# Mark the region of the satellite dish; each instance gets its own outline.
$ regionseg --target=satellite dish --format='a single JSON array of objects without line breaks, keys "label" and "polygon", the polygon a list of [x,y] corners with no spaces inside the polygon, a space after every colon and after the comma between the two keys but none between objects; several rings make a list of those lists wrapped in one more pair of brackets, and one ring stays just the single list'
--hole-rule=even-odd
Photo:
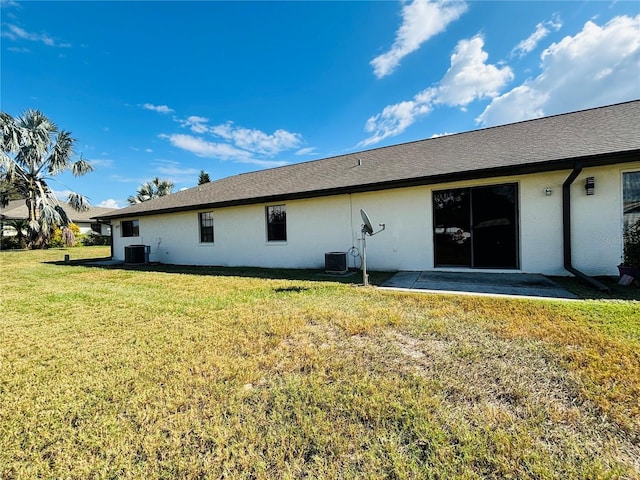
[{"label": "satellite dish", "polygon": [[382,229],[374,233],[373,229],[372,224],[369,217],[364,209],[361,209],[360,212],[363,222],[362,229],[362,261],[363,281],[363,285],[368,286],[369,284],[368,279],[366,258],[366,235],[372,236],[385,230],[385,224],[379,224]]},{"label": "satellite dish", "polygon": [[370,235],[372,235],[373,231],[373,229],[371,221],[370,221],[369,217],[364,209],[361,209],[360,212],[362,219],[364,223],[362,227],[363,234],[364,233]]}]

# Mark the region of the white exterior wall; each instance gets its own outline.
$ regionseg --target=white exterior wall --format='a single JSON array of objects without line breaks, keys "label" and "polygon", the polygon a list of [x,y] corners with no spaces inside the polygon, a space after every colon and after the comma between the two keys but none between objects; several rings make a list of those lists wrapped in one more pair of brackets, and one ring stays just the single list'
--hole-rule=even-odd
[{"label": "white exterior wall", "polygon": [[[79,228],[81,234],[83,234],[98,233],[93,231],[91,227],[91,223],[76,222],[76,224]],[[100,235],[108,236],[111,233],[109,225],[103,224],[101,224],[101,230]]]},{"label": "white exterior wall", "polygon": [[[121,238],[120,221],[113,221],[114,259],[124,260],[124,246],[134,244],[151,245],[150,261],[174,264],[300,268],[324,268],[324,253],[338,251],[360,252],[361,207],[367,211],[377,232],[379,223],[386,223],[386,230],[367,239],[367,263],[370,270],[433,270],[432,191],[456,187],[470,187],[514,182],[518,184],[519,204],[520,272],[568,275],[563,266],[562,203],[562,185],[571,171],[565,171],[441,184],[283,202],[213,209],[215,243],[202,245],[199,241],[198,211],[129,218],[139,220],[140,237]],[[574,267],[591,275],[614,275],[621,256],[622,201],[621,178],[623,171],[640,170],[640,161],[632,164],[584,169],[572,185],[572,243]],[[287,216],[287,242],[266,242],[265,205],[285,204]],[[587,196],[583,187],[587,176],[595,176],[595,195]],[[361,259],[349,254],[349,267],[359,267]],[[545,195],[545,187],[553,189],[550,196]]]},{"label": "white exterior wall", "polygon": [[367,269],[390,271],[401,270],[425,270],[433,267],[433,237],[431,231],[432,216],[429,190],[425,187],[412,187],[378,192],[372,192],[353,195],[353,230],[358,240],[356,244],[360,249],[361,228],[362,224],[360,209],[365,209],[371,220],[375,232],[381,229],[379,223],[385,223],[385,230],[371,237],[367,235]]},{"label": "white exterior wall", "polygon": [[[617,275],[616,265],[621,263],[623,251],[622,233],[623,229],[623,212],[622,173],[626,171],[640,171],[640,162],[628,165],[597,169],[585,169],[575,181],[576,188],[572,192],[572,224],[573,228],[572,235],[573,265],[588,275],[598,275],[604,273]],[[592,175],[595,179],[595,195],[587,196],[584,189],[585,179]]]}]

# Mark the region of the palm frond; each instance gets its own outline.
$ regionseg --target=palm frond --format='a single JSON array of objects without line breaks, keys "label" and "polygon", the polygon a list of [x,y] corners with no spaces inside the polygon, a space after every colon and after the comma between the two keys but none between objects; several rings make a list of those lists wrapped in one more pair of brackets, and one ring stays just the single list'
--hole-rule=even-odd
[{"label": "palm frond", "polygon": [[48,203],[41,203],[40,208],[39,223],[42,231],[49,231],[52,227],[60,225],[65,225],[68,221],[68,217],[66,223],[60,213],[61,209],[59,206],[55,206]]},{"label": "palm frond", "polygon": [[42,113],[38,110],[29,109],[18,118],[16,123],[20,133],[20,149],[27,148],[32,151],[29,160],[39,159],[42,163],[42,158],[46,155],[52,144],[52,139],[54,135],[58,133],[57,126]]},{"label": "palm frond", "polygon": [[55,175],[69,168],[70,164],[70,160],[73,153],[73,147],[75,140],[68,131],[61,131],[58,135],[55,143],[51,149],[48,159],[48,174]]},{"label": "palm frond", "polygon": [[77,211],[85,211],[89,210],[90,206],[88,199],[84,196],[75,192],[71,192],[68,196],[67,203],[73,208]]},{"label": "palm frond", "polygon": [[33,219],[28,221],[28,227],[30,231],[35,232],[39,232],[40,230],[40,224],[37,219]]},{"label": "palm frond", "polygon": [[94,170],[92,164],[86,160],[81,156],[79,160],[71,164],[71,171],[74,176],[79,176],[84,175],[93,171]]},{"label": "palm frond", "polygon": [[138,203],[144,202],[159,197],[169,195],[173,188],[174,184],[168,180],[163,179],[159,179],[159,177],[155,177],[152,181],[143,183],[138,189],[135,196],[130,196],[128,199],[128,203],[132,205]]},{"label": "palm frond", "polygon": [[14,119],[8,114],[4,112],[0,112],[0,148],[4,154],[4,152],[16,152],[20,144],[18,130],[16,127]]},{"label": "palm frond", "polygon": [[7,225],[11,227],[18,232],[26,233],[26,231],[28,227],[28,221],[25,219],[14,219],[7,222]]},{"label": "palm frond", "polygon": [[68,226],[71,222],[71,221],[66,212],[62,207],[61,205],[57,204],[53,207],[60,218],[60,222],[55,225],[62,226]]},{"label": "palm frond", "polygon": [[0,152],[0,175],[3,180],[8,181],[13,177],[15,168],[16,168],[16,164],[12,158],[4,152]]}]

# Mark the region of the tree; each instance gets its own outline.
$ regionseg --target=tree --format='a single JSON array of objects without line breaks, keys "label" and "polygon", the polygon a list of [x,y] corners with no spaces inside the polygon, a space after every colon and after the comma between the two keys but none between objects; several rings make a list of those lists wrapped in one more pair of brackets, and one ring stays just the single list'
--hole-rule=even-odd
[{"label": "tree", "polygon": [[[28,247],[44,246],[53,226],[68,227],[69,219],[56,198],[48,183],[57,175],[68,170],[76,177],[93,171],[91,164],[81,157],[77,161],[72,161],[75,140],[69,131],[61,130],[40,111],[31,109],[14,118],[4,112],[0,112],[0,183],[11,186],[25,201],[28,209]],[[68,197],[68,205],[79,211],[85,211],[90,207],[86,197],[72,191]]]},{"label": "tree", "polygon": [[152,181],[146,182],[139,187],[135,196],[130,196],[127,200],[130,205],[134,205],[140,203],[159,197],[165,196],[171,194],[174,184],[168,180],[162,179],[155,177]]},{"label": "tree", "polygon": [[8,205],[10,201],[14,200],[18,200],[22,199],[21,195],[20,195],[15,187],[0,176],[0,207],[4,208]]},{"label": "tree", "polygon": [[27,248],[28,220],[24,219],[14,219],[7,222],[7,226],[12,228],[16,233],[16,240],[21,248],[23,249]]},{"label": "tree", "polygon": [[199,176],[198,185],[202,185],[203,184],[208,183],[211,181],[208,173],[203,170],[202,169]]}]

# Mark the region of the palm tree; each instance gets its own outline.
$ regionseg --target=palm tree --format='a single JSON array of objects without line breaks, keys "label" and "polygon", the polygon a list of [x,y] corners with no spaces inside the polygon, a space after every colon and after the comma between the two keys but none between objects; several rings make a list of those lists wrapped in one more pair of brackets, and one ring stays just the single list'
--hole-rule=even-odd
[{"label": "palm tree", "polygon": [[[28,242],[30,247],[37,246],[45,242],[53,226],[59,225],[63,227],[69,225],[69,219],[56,198],[48,183],[55,176],[65,171],[70,171],[76,177],[93,171],[91,164],[81,157],[75,162],[71,160],[75,141],[70,132],[60,129],[40,111],[29,109],[16,119],[4,112],[0,112],[0,182],[13,186],[19,195],[25,200],[28,211]],[[72,191],[68,197],[68,205],[79,211],[85,211],[90,207],[86,197]]]},{"label": "palm tree", "polygon": [[25,219],[14,219],[7,222],[7,226],[12,228],[16,233],[16,239],[21,248],[23,249],[27,248],[28,221]]},{"label": "palm tree", "polygon": [[8,205],[10,200],[18,200],[22,198],[13,185],[9,183],[4,179],[0,175],[0,207],[4,208]]},{"label": "palm tree", "polygon": [[127,200],[130,205],[140,203],[159,197],[169,195],[172,191],[174,184],[168,180],[162,179],[155,177],[152,181],[146,182],[139,187],[135,196],[130,196]]}]

